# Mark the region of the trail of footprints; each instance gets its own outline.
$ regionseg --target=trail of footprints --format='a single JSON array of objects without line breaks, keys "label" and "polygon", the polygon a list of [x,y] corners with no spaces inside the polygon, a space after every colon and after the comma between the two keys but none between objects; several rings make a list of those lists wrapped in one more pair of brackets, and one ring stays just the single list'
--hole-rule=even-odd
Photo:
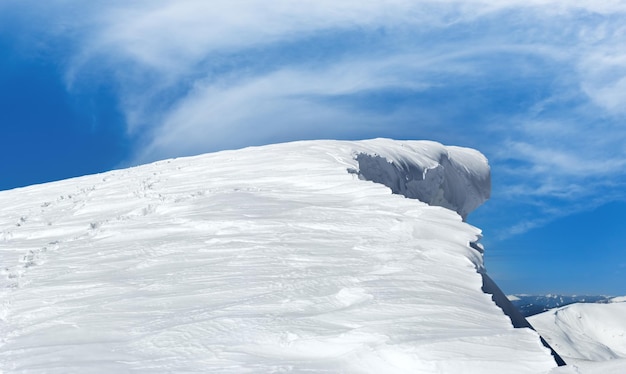
[{"label": "trail of footprints", "polygon": [[[87,205],[92,194],[106,184],[122,179],[113,173],[102,177],[100,181],[89,186],[78,187],[73,193],[61,194],[55,199],[45,200],[26,214],[19,215],[13,228],[0,232],[0,242],[9,243],[20,230],[31,228],[35,225],[54,226],[60,210],[75,213]],[[175,204],[199,198],[205,195],[206,191],[201,191],[164,195],[158,192],[154,187],[161,182],[159,176],[160,172],[153,172],[148,176],[137,181],[137,185],[132,191],[133,196],[138,199],[147,201],[145,205],[141,208],[124,213],[117,212],[108,219],[94,220],[86,223],[86,231],[79,235],[69,238],[65,242],[78,240],[93,236],[97,233],[102,231],[104,225],[113,220],[122,221],[150,215],[155,213],[159,205],[166,204]],[[30,249],[25,253],[20,254],[18,264],[11,266],[0,266],[0,280],[4,279],[4,284],[0,284],[0,289],[11,289],[18,288],[28,283],[24,277],[29,269],[44,264],[50,255],[61,247],[63,240],[53,240],[36,249]],[[52,215],[48,212],[56,212]]]},{"label": "trail of footprints", "polygon": [[59,242],[55,241],[47,243],[49,244],[40,248],[28,250],[28,252],[20,258],[19,265],[11,267],[6,267],[0,270],[0,273],[4,275],[8,281],[4,288],[18,288],[23,285],[22,280],[24,274],[30,267],[41,265],[46,262],[47,253],[55,251],[59,248]]},{"label": "trail of footprints", "polygon": [[[71,214],[80,210],[88,204],[90,195],[110,180],[112,175],[102,177],[101,182],[90,186],[77,188],[73,193],[62,194],[54,199],[49,199],[30,209],[27,214],[22,213],[17,218],[13,227],[0,232],[0,242],[9,245],[16,235],[22,230],[36,228],[34,225],[53,226],[58,218],[60,212],[64,211]],[[44,264],[51,253],[57,251],[63,242],[55,239],[38,248],[28,250],[21,254],[16,264],[12,266],[0,266],[0,289],[15,289],[27,284],[24,276],[30,268]],[[72,237],[69,241],[79,240],[93,235],[102,229],[102,225],[110,220],[96,220],[87,223],[86,230],[83,234]],[[148,194],[155,182],[152,178],[142,179],[138,190],[134,192],[136,197],[153,199],[156,197]],[[147,204],[139,214],[145,216],[154,212],[156,207],[152,204]],[[122,215],[115,217],[119,220],[129,219],[137,214]],[[0,308],[0,319],[2,314],[1,310],[6,308]],[[50,212],[55,212],[51,216]]]},{"label": "trail of footprints", "polygon": [[[32,225],[39,225],[52,226],[55,222],[46,219],[47,215],[46,213],[61,204],[67,204],[67,210],[74,210],[78,209],[84,205],[87,197],[90,193],[96,190],[96,185],[91,185],[93,186],[80,188],[74,193],[65,194],[59,195],[55,200],[47,200],[40,204],[38,208],[31,208],[27,214],[21,214],[15,223],[14,228],[3,231],[0,235],[0,241],[10,244],[16,233],[23,229],[32,228]],[[25,253],[21,253],[17,264],[13,266],[6,266],[0,267],[0,274],[4,279],[4,283],[0,288],[11,289],[18,288],[24,285],[24,275],[30,268],[44,264],[49,253],[59,250],[61,241],[55,240],[35,249],[30,249]],[[37,217],[35,220],[29,217]]]},{"label": "trail of footprints", "polygon": [[[0,345],[5,344],[15,333],[7,322],[11,319],[12,309],[12,292],[30,283],[29,278],[25,276],[31,269],[46,263],[50,255],[59,250],[63,241],[59,240],[46,241],[45,237],[40,239],[32,238],[32,233],[37,233],[54,225],[58,218],[64,214],[71,214],[86,205],[89,195],[97,189],[97,184],[85,186],[79,187],[72,193],[63,193],[52,199],[47,199],[40,203],[21,208],[22,211],[15,211],[16,217],[14,223],[4,227],[0,234],[0,250],[6,249],[5,258],[16,252],[15,248],[11,248],[14,240],[24,240],[23,245],[32,242],[34,247],[17,252],[17,261],[11,261],[13,264],[0,264]],[[5,222],[10,221],[9,217],[5,216]],[[79,236],[68,240],[75,240],[81,238]],[[89,227],[84,235],[89,235]],[[40,244],[36,244],[39,240]]]}]

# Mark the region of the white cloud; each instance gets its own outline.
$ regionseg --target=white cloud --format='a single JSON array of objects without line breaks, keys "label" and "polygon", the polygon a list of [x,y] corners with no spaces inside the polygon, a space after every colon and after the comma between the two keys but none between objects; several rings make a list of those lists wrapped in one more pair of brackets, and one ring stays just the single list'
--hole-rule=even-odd
[{"label": "white cloud", "polygon": [[[274,1],[270,7],[263,1],[216,1],[182,0],[177,2],[163,1],[113,2],[93,11],[94,26],[82,40],[70,74],[70,81],[83,70],[102,63],[108,64],[120,80],[134,79],[142,70],[153,71],[154,77],[144,92],[127,91],[142,97],[170,88],[182,79],[205,79],[201,71],[214,59],[223,58],[221,54],[242,53],[278,43],[295,42],[320,33],[341,30],[374,30],[381,27],[393,30],[404,30],[388,40],[397,45],[381,53],[401,54],[412,53],[424,47],[439,51],[443,55],[457,55],[457,58],[430,58],[441,69],[447,68],[470,74],[485,68],[469,60],[480,52],[494,56],[507,50],[530,55],[539,53],[566,66],[579,67],[580,85],[594,102],[609,110],[620,111],[623,100],[623,72],[611,73],[624,67],[621,55],[612,57],[597,52],[609,36],[609,46],[614,47],[617,42],[626,40],[614,22],[607,26],[605,21],[580,25],[576,23],[576,31],[570,36],[567,31],[574,24],[571,13],[580,11],[595,14],[619,14],[626,11],[626,6],[620,1],[576,1],[544,0],[524,1],[512,0],[495,2],[479,0],[419,1],[392,0],[386,1],[342,1],[310,0],[295,2],[284,0]],[[468,35],[452,35],[457,42],[433,40],[430,44],[419,37],[437,37],[438,30],[467,22]],[[504,14],[500,26],[496,16],[488,18],[499,12],[520,13],[513,20],[520,24],[515,27],[516,35],[502,35],[509,17]],[[136,112],[142,100],[125,98],[128,113]],[[473,22],[480,22],[481,17],[488,19],[488,30],[472,30]],[[354,57],[366,61],[381,58],[374,50]],[[409,74],[400,79],[407,81],[414,79],[409,69],[402,69]],[[249,74],[250,66],[242,66],[238,73]],[[562,34],[573,39],[555,41]],[[176,99],[194,100],[190,94]],[[419,44],[410,45],[417,37]],[[376,75],[365,78],[376,80]],[[400,41],[397,35],[406,35]],[[129,69],[133,74],[124,74]]]},{"label": "white cloud", "polygon": [[[555,148],[549,148],[544,145],[532,144],[521,142],[511,142],[506,145],[506,150],[510,157],[513,156],[519,160],[523,160],[533,165],[532,171],[538,173],[543,173],[546,175],[564,175],[578,177],[582,177],[592,175],[605,175],[621,169],[626,165],[626,155],[620,155],[623,157],[611,159],[589,154],[576,149],[571,149],[567,150]],[[549,139],[553,141],[557,139]]]},{"label": "white cloud", "polygon": [[357,26],[373,26],[409,20],[411,12],[417,8],[413,2],[401,0],[379,1],[321,1],[305,0],[296,2],[284,0],[273,1],[269,7],[267,1],[215,1],[181,0],[176,2],[164,1],[146,1],[115,7],[103,13],[104,28],[99,29],[89,47],[93,52],[112,51],[143,65],[170,73],[174,70],[186,68],[218,51],[232,51],[300,38],[316,31],[347,28]]},{"label": "white cloud", "polygon": [[266,1],[256,0],[207,1],[197,0],[180,0],[175,2],[160,0],[113,3],[94,10],[97,28],[84,45],[84,53],[99,56],[103,53],[116,55],[167,74],[179,73],[216,52],[233,51],[301,38],[317,32],[356,28],[369,29],[380,27],[430,29],[445,28],[456,23],[471,22],[481,17],[502,11],[531,10],[525,17],[531,22],[533,17],[559,16],[562,12],[581,10],[602,13],[625,12],[626,6],[620,1],[609,2],[541,0],[527,1],[510,0],[497,2],[482,0],[414,1],[404,0],[348,0],[339,2],[328,0],[303,0],[296,2],[285,0],[275,0],[269,7]]},{"label": "white cloud", "polygon": [[591,99],[596,104],[602,107],[611,113],[626,114],[626,53],[620,52],[626,48],[626,34],[621,43],[616,43],[614,51],[608,52],[598,52],[590,55],[584,58],[581,63],[582,87],[584,91]]},{"label": "white cloud", "polygon": [[404,57],[365,62],[345,61],[315,69],[283,69],[260,76],[240,78],[231,76],[215,81],[200,83],[172,110],[168,112],[153,139],[141,155],[142,160],[200,151],[207,146],[217,148],[223,147],[224,143],[238,146],[278,138],[322,136],[326,133],[344,134],[357,133],[365,127],[383,126],[388,119],[372,114],[356,113],[336,105],[324,105],[318,99],[389,87],[400,87],[413,90],[425,90],[429,84],[403,80],[407,69],[419,70],[419,66],[411,66]]}]

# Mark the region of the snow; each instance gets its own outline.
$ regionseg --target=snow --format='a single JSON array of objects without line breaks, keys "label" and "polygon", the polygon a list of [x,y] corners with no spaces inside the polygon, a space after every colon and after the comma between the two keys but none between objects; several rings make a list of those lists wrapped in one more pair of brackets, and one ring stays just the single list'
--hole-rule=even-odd
[{"label": "snow", "polygon": [[608,361],[576,361],[570,365],[553,369],[549,374],[624,374],[626,366],[626,359],[616,359]]},{"label": "snow", "polygon": [[[469,245],[481,238],[480,230],[463,222],[465,216],[489,196],[489,170],[485,158],[476,151],[426,142],[377,139],[358,142],[320,141],[290,143],[163,161],[148,165],[25,188],[0,193],[0,373],[218,372],[227,373],[326,372],[360,373],[548,373],[557,365],[534,331],[516,328],[481,288],[482,253]],[[375,174],[360,160],[382,158],[396,170],[382,181],[399,187],[399,191],[423,191],[425,199],[456,211],[391,194],[390,187],[361,180]],[[376,162],[377,171],[390,171],[388,166]]]},{"label": "snow", "polygon": [[579,373],[623,373],[626,368],[626,302],[605,304],[588,304],[578,303],[545,312],[528,318],[530,322],[551,345],[555,349],[562,355],[566,362],[577,368]]},{"label": "snow", "polygon": [[[434,205],[446,207],[456,211],[465,219],[468,214],[488,199],[490,194],[490,172],[486,158],[475,150],[457,147],[445,147],[438,143],[422,141],[418,144],[403,144],[401,148],[390,146],[373,149],[369,147],[360,149],[356,157],[359,168],[359,177],[383,184],[391,188],[393,192]],[[389,140],[376,139],[378,146],[383,141],[389,146]]]},{"label": "snow", "polygon": [[626,296],[618,296],[620,297],[615,297],[610,300],[611,303],[617,303],[626,302]]}]

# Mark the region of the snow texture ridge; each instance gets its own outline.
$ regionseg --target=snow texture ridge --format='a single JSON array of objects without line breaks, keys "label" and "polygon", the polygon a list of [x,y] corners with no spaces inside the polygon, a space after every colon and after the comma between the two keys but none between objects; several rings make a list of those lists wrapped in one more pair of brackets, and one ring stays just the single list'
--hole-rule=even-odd
[{"label": "snow texture ridge", "polygon": [[[164,161],[143,166],[8,191],[0,192],[0,359],[1,373],[156,373],[189,372],[243,373],[309,372],[328,373],[548,373],[557,365],[535,331],[513,328],[510,321],[482,290],[482,253],[469,245],[480,238],[481,232],[461,219],[488,196],[489,168],[479,152],[427,142],[377,139],[358,142],[318,141],[281,144]],[[456,211],[391,194],[387,186],[360,180],[377,173],[387,173],[381,182],[394,182],[400,191],[420,191],[426,199]],[[361,154],[385,159],[396,171],[383,164],[371,167]]]}]

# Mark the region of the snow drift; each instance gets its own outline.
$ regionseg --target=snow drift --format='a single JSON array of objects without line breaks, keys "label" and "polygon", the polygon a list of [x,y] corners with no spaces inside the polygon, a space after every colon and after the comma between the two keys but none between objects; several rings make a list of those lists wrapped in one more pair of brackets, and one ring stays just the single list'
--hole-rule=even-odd
[{"label": "snow drift", "polygon": [[[0,192],[0,283],[0,370],[4,373],[216,372],[223,373],[316,372],[371,373],[547,373],[557,365],[532,329],[514,329],[509,319],[482,290],[482,254],[473,243],[480,239],[480,231],[461,220],[489,196],[489,168],[485,158],[476,151],[426,142],[400,142],[378,139],[359,142],[316,141],[282,144],[157,162],[149,165],[9,191]],[[446,207],[439,207],[391,194],[390,190]],[[362,179],[385,183],[388,187]]]}]

